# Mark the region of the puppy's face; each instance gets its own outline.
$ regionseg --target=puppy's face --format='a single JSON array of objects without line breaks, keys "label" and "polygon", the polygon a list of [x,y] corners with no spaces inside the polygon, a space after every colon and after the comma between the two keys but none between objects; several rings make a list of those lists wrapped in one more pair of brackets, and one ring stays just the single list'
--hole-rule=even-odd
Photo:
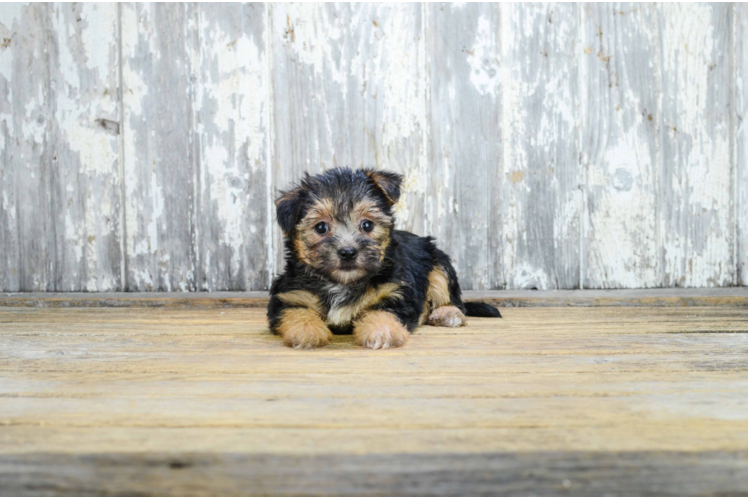
[{"label": "puppy's face", "polygon": [[279,221],[286,235],[290,239],[293,252],[297,259],[332,281],[343,284],[348,284],[374,274],[381,268],[394,224],[392,206],[399,198],[401,177],[387,172],[363,171],[352,171],[348,169],[334,169],[318,176],[305,178],[300,185],[282,195],[277,202]]}]

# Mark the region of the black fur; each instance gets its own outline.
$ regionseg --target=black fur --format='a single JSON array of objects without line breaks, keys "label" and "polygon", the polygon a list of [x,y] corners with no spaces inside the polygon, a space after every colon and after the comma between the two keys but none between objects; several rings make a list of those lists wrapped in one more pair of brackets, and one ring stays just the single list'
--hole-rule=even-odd
[{"label": "black fur", "polygon": [[500,311],[491,305],[479,302],[466,302],[465,304],[467,312],[465,313],[469,316],[478,317],[501,317]]},{"label": "black fur", "polygon": [[[329,310],[335,298],[340,298],[340,290],[345,290],[345,304],[357,301],[369,287],[391,282],[400,284],[402,298],[384,300],[372,308],[392,312],[410,332],[419,325],[429,284],[428,277],[433,268],[439,264],[448,274],[451,303],[469,316],[501,317],[498,310],[486,304],[462,302],[458,279],[449,257],[435,246],[431,237],[420,237],[408,232],[393,229],[394,221],[392,206],[400,196],[402,176],[387,172],[336,168],[314,177],[307,175],[299,185],[283,193],[277,203],[278,220],[285,234],[286,264],[285,272],[273,281],[268,313],[271,329],[275,331],[284,308],[288,306],[278,299],[277,294],[298,290],[310,292],[318,297],[324,308]],[[297,226],[313,202],[325,198],[335,199],[335,208],[341,217],[349,213],[356,203],[364,199],[373,200],[386,216],[393,217],[389,229],[389,241],[382,260],[377,256],[376,266],[366,267],[368,273],[359,280],[343,285],[336,284],[324,267],[314,268],[301,261],[294,248]],[[352,325],[334,329],[332,333],[351,333]]]}]

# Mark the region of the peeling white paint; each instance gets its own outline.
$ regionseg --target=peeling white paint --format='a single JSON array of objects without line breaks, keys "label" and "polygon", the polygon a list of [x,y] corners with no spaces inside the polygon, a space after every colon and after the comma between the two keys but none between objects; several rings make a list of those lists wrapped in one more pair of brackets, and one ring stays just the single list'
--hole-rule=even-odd
[{"label": "peeling white paint", "polygon": [[[485,148],[492,137],[465,134],[466,123],[476,118],[459,86],[453,84],[439,95],[457,118],[441,124],[433,115],[436,86],[431,41],[437,34],[426,5],[258,5],[255,18],[236,6],[233,18],[207,7],[181,6],[184,24],[169,31],[165,5],[57,4],[45,9],[19,4],[1,4],[0,41],[14,40],[0,51],[0,149],[11,151],[22,173],[2,174],[24,193],[38,192],[40,152],[59,159],[60,207],[45,207],[57,212],[57,233],[64,241],[56,267],[65,270],[63,286],[91,291],[115,289],[108,249],[117,247],[119,202],[124,202],[128,272],[134,288],[189,290],[268,271],[266,256],[248,261],[274,222],[268,197],[290,171],[319,169],[350,162],[391,169],[405,174],[404,194],[397,206],[398,226],[421,233],[440,232],[476,210],[454,187],[464,175],[476,175],[477,166],[461,164],[455,144],[433,146],[432,130],[466,139],[459,148]],[[730,112],[744,116],[746,51],[738,51],[746,25],[744,8],[735,4],[736,34],[728,38],[725,7],[706,5],[645,6],[602,23],[586,12],[605,7],[503,4],[499,16],[477,15],[473,5],[447,5],[451,16],[473,16],[455,77],[485,103],[499,100],[501,129],[499,185],[474,192],[493,211],[467,220],[468,231],[501,233],[500,255],[481,255],[488,262],[504,263],[495,273],[510,287],[570,287],[566,269],[580,264],[574,251],[581,251],[583,273],[593,286],[714,286],[732,284],[747,245],[745,127],[734,130]],[[189,75],[188,90],[190,137],[183,142],[195,147],[194,199],[194,241],[184,242],[184,220],[174,221],[172,190],[163,173],[167,168],[151,111],[168,92],[150,72],[158,62]],[[46,77],[14,96],[15,54],[37,62],[53,57],[49,89]],[[3,229],[16,228],[16,209],[20,206],[22,220],[43,220],[37,209],[0,185]],[[55,50],[43,55],[39,46],[21,47],[14,44],[34,39],[38,25],[49,29]],[[118,106],[117,8],[122,11],[122,123]],[[43,269],[30,271],[24,286],[49,287],[52,262],[41,262]],[[118,174],[118,136],[98,123],[101,118],[120,125],[124,174]],[[161,37],[189,55],[161,62]],[[459,254],[454,261],[465,269],[482,265]],[[293,119],[279,116],[293,91]],[[727,60],[729,39],[742,60]],[[580,110],[579,95],[598,91]],[[32,12],[53,14],[49,21],[32,19]],[[640,60],[638,66],[617,67],[622,59]],[[588,176],[575,184],[579,162]],[[732,80],[736,99],[723,99]],[[640,57],[644,45],[657,57]],[[190,268],[192,250],[200,270]],[[585,123],[597,110],[605,115]],[[501,19],[500,35],[491,23]],[[274,119],[291,126],[282,131]]]},{"label": "peeling white paint", "polygon": [[285,11],[286,19],[277,19],[277,28],[284,32],[284,40],[295,52],[301,62],[307,65],[318,74],[327,76],[340,85],[344,83],[345,73],[343,66],[334,63],[340,60],[333,56],[335,42],[339,41],[348,27],[340,24],[343,19],[328,15],[328,11],[323,4],[305,3],[296,3],[287,5]]},{"label": "peeling white paint", "polygon": [[85,34],[82,38],[87,67],[93,71],[98,72],[99,77],[103,79],[113,68],[116,58],[115,53],[111,50],[116,48],[115,40],[111,35],[117,31],[117,9],[110,6],[91,3],[82,3],[80,17],[87,25]]},{"label": "peeling white paint", "polygon": [[491,29],[489,21],[485,16],[481,16],[478,20],[475,38],[473,46],[471,50],[466,52],[468,62],[471,68],[470,79],[473,84],[481,94],[490,94],[495,96],[500,85],[500,74],[499,62],[496,56],[497,52],[496,41],[497,37],[495,31]]},{"label": "peeling white paint", "polygon": [[26,140],[30,140],[39,146],[43,148],[47,122],[44,115],[44,109],[42,105],[44,96],[40,96],[40,101],[30,100],[25,106],[25,115],[23,118],[22,130]]},{"label": "peeling white paint", "polygon": [[208,9],[200,10],[201,38],[203,42],[195,64],[204,69],[198,80],[196,113],[200,126],[202,173],[203,220],[209,225],[221,227],[219,238],[204,241],[203,269],[207,288],[225,287],[227,280],[234,280],[241,272],[252,273],[252,253],[262,255],[262,250],[255,248],[257,239],[250,236],[258,231],[255,223],[265,223],[267,218],[255,216],[252,207],[265,205],[265,198],[256,198],[256,194],[266,195],[265,182],[255,184],[256,176],[266,168],[266,128],[267,84],[264,79],[266,61],[261,51],[262,37],[249,36],[246,31],[238,32],[228,16],[231,11],[227,9],[218,17]]},{"label": "peeling white paint", "polygon": [[674,211],[671,219],[663,221],[663,234],[670,234],[673,227],[680,228],[685,220],[694,226],[680,238],[667,237],[664,242],[666,284],[682,286],[723,286],[731,283],[734,275],[732,253],[733,223],[731,219],[731,180],[729,121],[726,104],[730,102],[726,57],[728,51],[726,25],[715,31],[717,23],[727,23],[726,7],[707,4],[663,4],[663,67],[669,85],[679,91],[664,95],[666,110],[664,126],[665,151],[672,153],[673,172],[669,186],[674,196]]},{"label": "peeling white paint", "polygon": [[553,285],[544,270],[530,265],[526,263],[522,263],[512,270],[513,280],[513,286],[518,289],[536,289],[543,290],[553,288]]},{"label": "peeling white paint", "polygon": [[4,2],[0,4],[0,24],[4,26],[9,30],[13,28],[15,22],[21,20],[24,10],[28,5],[20,2]]}]

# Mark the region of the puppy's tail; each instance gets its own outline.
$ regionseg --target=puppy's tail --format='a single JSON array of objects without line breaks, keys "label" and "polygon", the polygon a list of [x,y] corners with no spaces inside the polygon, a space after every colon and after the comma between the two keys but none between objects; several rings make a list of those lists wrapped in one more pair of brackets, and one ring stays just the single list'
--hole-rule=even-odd
[{"label": "puppy's tail", "polygon": [[476,317],[502,317],[498,309],[488,304],[481,302],[465,302],[464,305],[466,309],[466,315]]}]

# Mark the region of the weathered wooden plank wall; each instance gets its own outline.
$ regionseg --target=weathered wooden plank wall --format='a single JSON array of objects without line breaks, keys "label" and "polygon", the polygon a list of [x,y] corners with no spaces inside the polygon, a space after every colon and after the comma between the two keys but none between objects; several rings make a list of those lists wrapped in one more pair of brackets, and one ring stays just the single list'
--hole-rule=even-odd
[{"label": "weathered wooden plank wall", "polygon": [[658,201],[657,184],[660,148],[660,118],[659,101],[662,85],[658,23],[658,6],[654,4],[623,4],[615,6],[584,4],[582,8],[581,113],[581,160],[585,175],[585,236],[583,246],[583,256],[586,273],[585,286],[595,288],[653,287],[662,283],[660,259],[661,246],[658,242]]},{"label": "weathered wooden plank wall", "polygon": [[733,211],[735,215],[736,229],[735,255],[737,282],[744,286],[748,285],[748,127],[744,121],[748,112],[748,45],[746,41],[748,37],[748,4],[734,4],[733,8],[732,25],[730,33],[732,37],[732,49],[734,54],[732,78],[734,82],[733,89],[733,121],[732,128],[735,132],[733,145],[736,156],[734,164],[735,168],[735,180],[733,188],[734,198]]},{"label": "weathered wooden plank wall", "polygon": [[0,291],[261,290],[282,268],[282,241],[273,221],[274,193],[302,175],[339,165],[385,167],[405,174],[405,194],[398,208],[401,228],[434,235],[453,257],[465,288],[608,288],[748,285],[748,135],[742,124],[748,100],[748,9],[740,4],[79,4],[1,4],[0,11]]}]

